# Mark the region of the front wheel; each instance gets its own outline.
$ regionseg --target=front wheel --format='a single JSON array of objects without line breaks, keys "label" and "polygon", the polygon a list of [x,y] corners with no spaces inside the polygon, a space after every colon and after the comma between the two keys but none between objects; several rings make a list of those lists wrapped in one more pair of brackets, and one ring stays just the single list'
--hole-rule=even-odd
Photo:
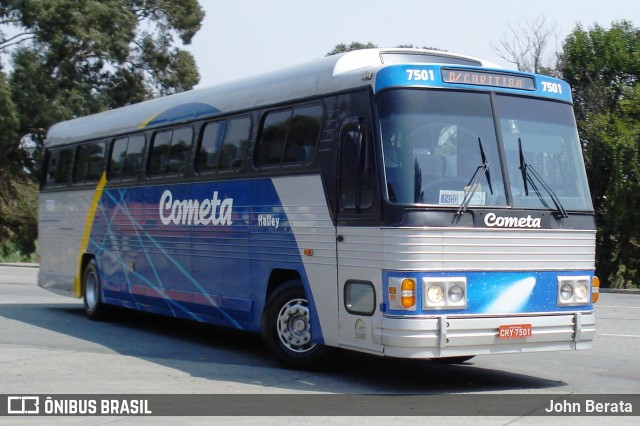
[{"label": "front wheel", "polygon": [[108,315],[108,306],[105,305],[102,300],[102,289],[96,262],[92,259],[87,265],[84,272],[82,284],[83,286],[83,293],[84,311],[88,318],[92,320],[98,321],[106,319]]},{"label": "front wheel", "polygon": [[321,363],[328,357],[330,350],[326,346],[312,342],[311,315],[309,305],[304,289],[299,281],[295,280],[286,283],[282,286],[269,298],[263,317],[263,337],[268,348],[279,362],[287,368],[298,369],[310,369],[320,367]]}]

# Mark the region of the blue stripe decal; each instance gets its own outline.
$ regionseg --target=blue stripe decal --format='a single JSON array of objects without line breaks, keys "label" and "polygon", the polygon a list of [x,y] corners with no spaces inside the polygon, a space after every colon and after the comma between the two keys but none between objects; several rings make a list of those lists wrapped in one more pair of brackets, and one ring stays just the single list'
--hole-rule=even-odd
[{"label": "blue stripe decal", "polygon": [[[593,271],[583,271],[535,271],[513,272],[504,271],[500,272],[454,272],[432,273],[415,273],[411,274],[387,271],[383,273],[383,279],[386,286],[390,277],[411,277],[416,279],[418,283],[418,293],[419,309],[414,312],[389,310],[386,313],[407,315],[418,314],[422,315],[426,314],[449,315],[457,314],[470,315],[502,315],[586,311],[592,310],[592,305],[580,306],[557,306],[557,278],[563,276],[586,276],[593,277]],[[423,277],[466,277],[467,283],[467,308],[454,310],[434,310],[420,309],[424,295],[421,283]],[[384,302],[389,307],[388,292],[385,288]]]},{"label": "blue stripe decal", "polygon": [[192,102],[173,107],[152,118],[144,127],[152,127],[165,125],[180,122],[195,120],[219,114],[220,110],[210,105],[196,102]]},{"label": "blue stripe decal", "polygon": [[261,328],[261,313],[265,302],[268,277],[273,267],[299,271],[304,283],[308,283],[301,257],[286,214],[270,178],[243,181],[211,182],[112,189],[106,188],[98,205],[89,244],[98,261],[106,301],[113,304],[255,331]]}]

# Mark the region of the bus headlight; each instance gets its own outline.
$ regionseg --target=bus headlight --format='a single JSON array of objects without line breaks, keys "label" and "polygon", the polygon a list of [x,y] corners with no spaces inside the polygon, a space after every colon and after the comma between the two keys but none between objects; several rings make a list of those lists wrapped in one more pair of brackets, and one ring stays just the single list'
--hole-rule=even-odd
[{"label": "bus headlight", "polygon": [[465,309],[467,306],[466,277],[426,277],[422,279],[423,293],[425,295],[423,301],[423,309],[443,310],[448,309]]},{"label": "bus headlight", "polygon": [[427,289],[427,297],[429,301],[430,302],[434,304],[439,304],[443,301],[444,297],[444,290],[442,286],[438,285],[430,285]]},{"label": "bus headlight", "polygon": [[560,289],[560,296],[562,300],[566,301],[570,300],[573,296],[573,286],[568,283],[563,283]]},{"label": "bus headlight", "polygon": [[591,278],[587,276],[566,276],[564,277],[558,277],[558,291],[557,302],[558,306],[571,306],[588,305],[590,301],[591,285]]},{"label": "bus headlight", "polygon": [[449,296],[449,300],[453,303],[457,303],[461,301],[464,297],[464,291],[460,285],[455,284],[449,288],[448,294]]}]

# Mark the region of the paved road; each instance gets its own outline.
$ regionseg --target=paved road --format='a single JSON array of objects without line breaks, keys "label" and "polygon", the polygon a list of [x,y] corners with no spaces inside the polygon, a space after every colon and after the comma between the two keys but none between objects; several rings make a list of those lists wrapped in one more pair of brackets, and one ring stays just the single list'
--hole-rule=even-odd
[{"label": "paved road", "polygon": [[[37,268],[0,267],[0,394],[54,394],[71,393],[94,394],[116,393],[277,394],[321,393],[342,394],[447,394],[451,393],[522,394],[640,394],[640,295],[602,294],[597,306],[598,330],[593,349],[587,351],[487,356],[477,357],[463,366],[446,366],[426,361],[403,361],[341,352],[335,366],[324,372],[301,372],[282,369],[270,356],[257,336],[199,324],[124,311],[113,321],[105,323],[92,322],[84,318],[80,301],[52,294],[35,286]],[[531,417],[482,419],[480,424],[560,424],[569,418],[552,419]],[[75,418],[67,421],[78,424],[106,424],[106,418],[98,418],[92,423]],[[233,418],[233,424],[255,424],[255,417]],[[448,417],[441,420],[447,424],[469,424],[461,418]],[[424,418],[398,418],[402,423],[425,424]],[[140,419],[108,419],[119,424],[140,424]],[[309,424],[319,421],[318,417],[291,421],[296,424]],[[261,423],[282,425],[282,418],[261,419]],[[342,424],[343,418],[325,418],[322,424]],[[389,419],[373,418],[368,424],[388,424]],[[631,418],[616,418],[618,424],[628,422]],[[147,420],[148,424],[156,424],[159,418]],[[30,419],[35,420],[47,424],[46,418]],[[602,419],[592,419],[594,424],[600,424]],[[190,423],[199,422],[197,418],[190,418]]]}]

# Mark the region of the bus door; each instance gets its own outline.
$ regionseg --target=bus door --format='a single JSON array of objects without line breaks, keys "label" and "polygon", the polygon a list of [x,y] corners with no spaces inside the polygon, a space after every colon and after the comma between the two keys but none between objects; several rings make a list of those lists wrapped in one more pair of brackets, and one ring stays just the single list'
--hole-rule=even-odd
[{"label": "bus door", "polygon": [[336,244],[337,248],[340,345],[343,347],[350,347],[368,351],[381,352],[382,346],[373,343],[373,318],[379,304],[381,280],[380,255],[381,251],[380,228],[377,224],[378,206],[374,203],[376,191],[371,127],[365,117],[352,117],[343,121],[340,132],[340,146],[338,164],[338,187]]}]

